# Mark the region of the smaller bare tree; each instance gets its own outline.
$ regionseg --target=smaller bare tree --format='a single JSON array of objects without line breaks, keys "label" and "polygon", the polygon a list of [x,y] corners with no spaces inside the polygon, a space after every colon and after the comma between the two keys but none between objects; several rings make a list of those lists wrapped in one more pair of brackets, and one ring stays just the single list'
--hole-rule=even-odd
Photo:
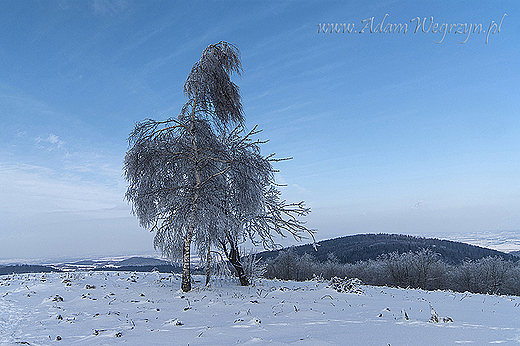
[{"label": "smaller bare tree", "polygon": [[277,188],[274,178],[275,170],[271,163],[286,160],[274,158],[274,154],[265,157],[260,154],[260,145],[266,141],[253,140],[252,137],[260,132],[256,126],[245,135],[242,127],[238,127],[226,136],[223,142],[229,150],[229,155],[231,159],[229,169],[224,175],[228,183],[226,193],[227,199],[222,214],[226,216],[226,226],[215,230],[216,239],[214,243],[221,250],[232,265],[241,284],[245,286],[250,283],[242,264],[239,245],[248,240],[255,244],[261,244],[266,249],[272,249],[276,246],[273,236],[278,235],[283,237],[290,235],[300,242],[306,233],[314,240],[314,230],[308,229],[300,218],[305,216],[310,212],[310,208],[305,207],[304,202],[294,203],[288,203],[280,198],[281,193]]}]

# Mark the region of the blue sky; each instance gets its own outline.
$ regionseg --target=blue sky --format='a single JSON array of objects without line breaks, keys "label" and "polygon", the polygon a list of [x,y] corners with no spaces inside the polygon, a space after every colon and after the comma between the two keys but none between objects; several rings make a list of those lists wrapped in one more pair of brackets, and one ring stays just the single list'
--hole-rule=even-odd
[{"label": "blue sky", "polygon": [[[126,186],[121,170],[128,135],[136,122],[147,118],[162,119],[177,115],[186,100],[181,90],[187,75],[207,45],[223,40],[236,44],[241,52],[245,72],[234,80],[240,86],[248,128],[257,124],[264,130],[258,137],[269,140],[262,152],[295,159],[277,164],[285,198],[291,201],[305,200],[312,210],[307,226],[318,229],[318,240],[356,233],[394,233],[446,237],[472,232],[520,229],[520,122],[519,111],[520,5],[517,1],[491,2],[438,1],[433,3],[410,1],[347,2],[343,1],[206,1],[90,1],[0,1],[0,259],[153,253],[152,234],[140,228],[123,197]],[[319,23],[354,23],[354,33],[318,33]],[[441,34],[442,23],[482,24],[481,33],[457,34],[463,25]],[[375,27],[383,21],[383,28],[390,24],[407,24],[407,32],[378,33]],[[416,30],[416,17],[427,18],[426,26],[432,18],[437,32]]]}]

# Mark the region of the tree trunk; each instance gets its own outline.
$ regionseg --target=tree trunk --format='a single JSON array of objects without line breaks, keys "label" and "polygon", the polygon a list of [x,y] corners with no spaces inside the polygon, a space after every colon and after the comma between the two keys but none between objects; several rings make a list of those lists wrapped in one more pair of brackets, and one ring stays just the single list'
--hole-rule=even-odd
[{"label": "tree trunk", "polygon": [[185,292],[191,291],[191,284],[190,261],[190,256],[191,242],[193,231],[194,226],[192,221],[189,226],[187,233],[184,238],[183,255],[183,263],[182,278],[181,289]]},{"label": "tree trunk", "polygon": [[191,242],[195,226],[195,222],[199,192],[201,182],[198,165],[199,161],[198,156],[198,151],[196,143],[195,135],[193,130],[194,126],[196,103],[196,97],[193,102],[192,109],[190,127],[189,131],[190,133],[192,148],[195,159],[195,171],[194,171],[196,178],[195,194],[193,200],[192,214],[191,217],[187,232],[184,239],[183,254],[183,265],[181,289],[185,292],[191,291],[190,256]]},{"label": "tree trunk", "polygon": [[208,286],[210,281],[210,247],[208,246],[207,256],[206,261],[206,286]]},{"label": "tree trunk", "polygon": [[241,286],[249,286],[249,281],[245,274],[243,267],[240,261],[240,255],[238,249],[232,244],[231,243],[230,255],[229,253],[228,259],[233,266],[239,279]]}]

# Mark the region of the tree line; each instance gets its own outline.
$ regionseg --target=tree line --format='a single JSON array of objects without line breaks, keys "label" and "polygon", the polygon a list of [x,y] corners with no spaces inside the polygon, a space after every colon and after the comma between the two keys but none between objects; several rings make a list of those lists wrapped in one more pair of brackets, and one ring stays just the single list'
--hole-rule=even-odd
[{"label": "tree line", "polygon": [[355,263],[340,263],[335,255],[331,253],[326,261],[322,262],[318,261],[310,254],[298,255],[293,247],[280,252],[275,258],[268,259],[265,263],[265,278],[303,281],[318,277],[329,280],[334,277],[347,278],[358,278],[365,284],[379,286],[386,286],[406,288],[416,288],[428,290],[451,290],[461,292],[468,292],[490,294],[520,295],[520,262],[514,262],[498,256],[489,256],[474,260],[466,260],[458,264],[449,264],[442,260],[441,255],[427,248],[403,253],[394,252],[379,256],[376,260],[359,261]]}]

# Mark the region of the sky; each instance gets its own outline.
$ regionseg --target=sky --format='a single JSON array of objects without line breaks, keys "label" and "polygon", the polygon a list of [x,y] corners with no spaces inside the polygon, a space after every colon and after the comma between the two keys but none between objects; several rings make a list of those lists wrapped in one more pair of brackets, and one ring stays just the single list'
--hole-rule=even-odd
[{"label": "sky", "polygon": [[122,167],[128,136],[136,122],[149,118],[160,120],[177,115],[186,99],[182,91],[187,75],[205,47],[223,40],[234,44],[240,49],[244,73],[232,78],[240,89],[248,129],[257,125],[263,130],[257,138],[270,140],[262,148],[262,153],[294,158],[276,164],[284,198],[290,201],[304,200],[313,212],[306,218],[308,227],[317,230],[317,240],[361,233],[396,233],[445,238],[496,230],[520,230],[520,65],[520,3],[516,1],[370,1],[181,1],[158,1],[110,0],[0,2],[0,260],[139,254],[153,254],[153,234],[139,226],[124,196],[126,188]]}]

